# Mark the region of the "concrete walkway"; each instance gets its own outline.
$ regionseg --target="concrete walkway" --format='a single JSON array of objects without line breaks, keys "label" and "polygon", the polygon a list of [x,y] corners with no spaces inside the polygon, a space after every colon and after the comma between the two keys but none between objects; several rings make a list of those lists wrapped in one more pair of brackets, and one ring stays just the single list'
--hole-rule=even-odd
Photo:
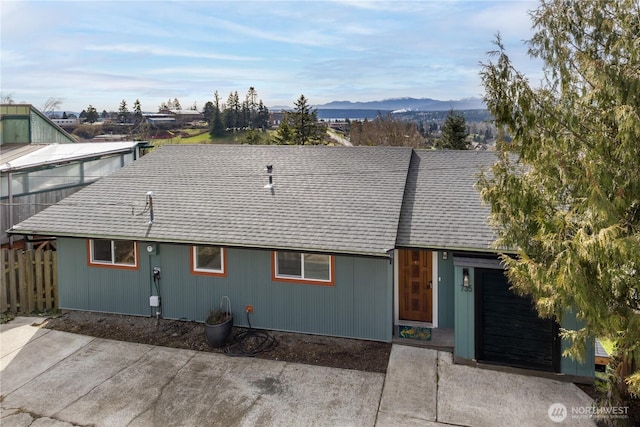
[{"label": "concrete walkway", "polygon": [[[412,347],[393,345],[377,418],[376,426],[439,426],[444,425],[467,426],[594,426],[594,421],[583,417],[572,418],[572,408],[583,408],[591,405],[592,400],[574,384],[540,378],[453,364],[451,353]],[[561,403],[568,411],[566,419],[560,423],[553,422],[548,413],[550,405]]]},{"label": "concrete walkway", "polygon": [[[387,375],[249,358],[232,358],[217,354],[113,341],[38,328],[30,325],[38,318],[19,318],[0,328],[0,426],[60,427],[71,426],[195,426],[210,425],[239,426],[269,425],[288,426],[425,426],[448,425],[483,426],[517,425],[524,426],[555,425],[546,414],[551,403],[563,403],[567,408],[590,405],[590,399],[574,385],[548,380],[451,364],[451,353],[393,345]],[[592,425],[589,420],[568,417],[561,425]]]}]

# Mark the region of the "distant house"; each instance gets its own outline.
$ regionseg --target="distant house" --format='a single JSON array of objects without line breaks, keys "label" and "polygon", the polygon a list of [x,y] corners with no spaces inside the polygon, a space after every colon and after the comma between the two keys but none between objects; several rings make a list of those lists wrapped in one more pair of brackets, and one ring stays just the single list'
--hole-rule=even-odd
[{"label": "distant house", "polygon": [[79,119],[76,117],[71,117],[67,118],[51,118],[50,120],[54,123],[60,126],[70,126],[79,125],[80,123]]},{"label": "distant house", "polygon": [[184,123],[195,122],[204,120],[204,117],[202,113],[195,110],[162,110],[158,113],[170,118],[173,117],[177,123]]},{"label": "distant house", "polygon": [[125,141],[130,139],[130,136],[127,134],[103,134],[99,135],[96,135],[96,136],[92,138],[92,142],[106,142]]},{"label": "distant house", "polygon": [[[420,330],[423,337],[450,336],[456,362],[487,363],[545,371],[576,377],[594,377],[593,357],[582,364],[560,356],[565,344],[559,338],[555,321],[539,319],[529,300],[511,292],[503,268],[490,244],[496,236],[487,222],[488,212],[474,187],[477,172],[497,161],[492,152],[415,150],[402,147],[350,147],[182,145],[162,147],[12,228],[12,234],[56,236],[58,245],[59,299],[60,308],[151,316],[150,296],[159,296],[163,317],[203,321],[224,295],[230,297],[237,325],[247,325],[244,306],[253,305],[252,326],[260,328],[382,341],[400,340],[409,331]],[[154,267],[161,268],[161,284],[155,286],[151,272]],[[562,319],[562,327],[577,327],[575,316]]]},{"label": "distant house", "polygon": [[281,124],[284,119],[286,112],[282,111],[280,112],[270,112],[269,115],[269,121],[270,125],[272,128],[276,128]]},{"label": "distant house", "polygon": [[140,150],[147,142],[129,142],[110,144],[78,143],[74,138],[31,105],[21,105],[10,104],[0,106],[0,132],[2,136],[0,147],[0,199],[1,203],[0,220],[0,243],[4,246],[23,246],[26,242],[16,242],[5,232],[9,228],[89,184],[134,160],[141,155]]},{"label": "distant house", "polygon": [[143,113],[143,119],[145,123],[153,124],[166,123],[177,123],[176,117],[172,114],[168,113]]}]

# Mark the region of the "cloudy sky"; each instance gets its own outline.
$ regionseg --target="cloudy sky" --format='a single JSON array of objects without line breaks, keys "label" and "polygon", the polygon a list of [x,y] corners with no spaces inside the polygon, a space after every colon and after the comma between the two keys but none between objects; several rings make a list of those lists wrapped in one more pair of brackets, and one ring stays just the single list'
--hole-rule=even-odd
[{"label": "cloudy sky", "polygon": [[41,107],[49,97],[62,98],[62,110],[80,111],[91,104],[99,110],[116,110],[123,99],[131,106],[138,98],[144,111],[155,111],[163,100],[178,98],[184,108],[196,104],[200,108],[218,91],[225,101],[230,91],[238,91],[241,98],[252,85],[267,106],[291,105],[302,93],[315,105],[337,100],[366,101],[402,97],[424,97],[445,100],[482,96],[478,63],[486,60],[495,34],[500,32],[510,55],[519,68],[533,80],[541,76],[540,64],[527,58],[524,41],[533,35],[528,11],[537,7],[537,2],[525,1],[256,1],[38,1],[2,1],[0,5],[1,26],[0,65],[0,87],[2,95]]}]

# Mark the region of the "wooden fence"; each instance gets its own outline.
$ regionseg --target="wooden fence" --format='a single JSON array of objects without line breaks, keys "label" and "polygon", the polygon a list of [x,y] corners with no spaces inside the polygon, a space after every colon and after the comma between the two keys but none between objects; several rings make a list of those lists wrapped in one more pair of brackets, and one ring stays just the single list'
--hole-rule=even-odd
[{"label": "wooden fence", "polygon": [[10,312],[16,314],[28,314],[35,311],[52,310],[58,308],[57,256],[57,252],[50,250],[32,250],[0,249],[0,262],[2,266],[2,271],[0,275],[0,313]]}]

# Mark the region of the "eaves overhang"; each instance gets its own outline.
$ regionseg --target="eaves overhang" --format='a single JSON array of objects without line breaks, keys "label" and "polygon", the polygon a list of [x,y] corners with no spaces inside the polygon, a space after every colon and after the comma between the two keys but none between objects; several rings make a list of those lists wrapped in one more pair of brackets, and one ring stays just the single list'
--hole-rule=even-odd
[{"label": "eaves overhang", "polygon": [[382,258],[391,258],[393,249],[378,251],[359,251],[335,248],[322,248],[290,246],[267,245],[255,244],[240,244],[232,242],[176,239],[151,238],[144,236],[133,236],[113,234],[103,234],[58,232],[54,232],[32,229],[25,229],[18,225],[11,229],[7,230],[7,234],[12,235],[35,236],[45,236],[59,238],[98,239],[121,240],[133,240],[143,242],[148,242],[172,244],[185,245],[209,245],[238,248],[299,252],[344,255],[362,256]]}]

